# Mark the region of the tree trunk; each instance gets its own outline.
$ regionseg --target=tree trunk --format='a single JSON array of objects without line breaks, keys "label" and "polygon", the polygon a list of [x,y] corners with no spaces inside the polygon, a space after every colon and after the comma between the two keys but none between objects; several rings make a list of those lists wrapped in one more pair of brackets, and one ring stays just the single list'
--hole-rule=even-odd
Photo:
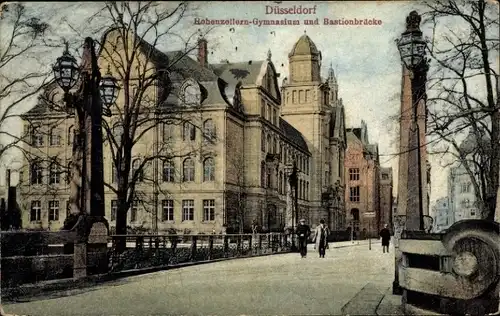
[{"label": "tree trunk", "polygon": [[[117,197],[118,201],[116,217],[116,235],[127,235],[127,213],[128,209],[126,201],[126,194],[121,194],[119,193]],[[121,237],[116,239],[116,250],[119,254],[126,250],[126,237]]]}]

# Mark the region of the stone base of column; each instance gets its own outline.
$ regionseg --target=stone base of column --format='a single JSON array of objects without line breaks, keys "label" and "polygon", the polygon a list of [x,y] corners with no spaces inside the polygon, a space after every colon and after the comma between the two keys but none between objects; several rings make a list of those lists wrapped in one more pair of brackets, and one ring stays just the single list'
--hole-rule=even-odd
[{"label": "stone base of column", "polygon": [[87,245],[88,244],[79,242],[74,244],[74,248],[73,277],[74,279],[78,279],[85,278],[87,275]]}]

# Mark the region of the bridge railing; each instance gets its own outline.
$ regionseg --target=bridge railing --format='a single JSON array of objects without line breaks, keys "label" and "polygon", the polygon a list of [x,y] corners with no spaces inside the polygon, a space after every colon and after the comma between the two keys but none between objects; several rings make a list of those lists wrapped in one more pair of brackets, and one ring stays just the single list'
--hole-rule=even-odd
[{"label": "bridge railing", "polygon": [[58,244],[73,243],[76,239],[76,232],[69,231],[55,232],[34,232],[0,231],[1,247],[1,285],[3,289],[8,288],[12,288],[22,284],[68,278],[72,278],[73,266],[73,254],[56,251],[49,245]]},{"label": "bridge railing", "polygon": [[[172,266],[204,261],[210,261],[228,258],[249,257],[268,254],[288,252],[291,248],[291,236],[279,233],[271,233],[267,234],[256,234],[194,235],[111,235],[109,239],[109,256],[110,260],[109,271],[114,272],[165,266]],[[126,239],[127,247],[125,251],[117,251],[118,240]]]}]

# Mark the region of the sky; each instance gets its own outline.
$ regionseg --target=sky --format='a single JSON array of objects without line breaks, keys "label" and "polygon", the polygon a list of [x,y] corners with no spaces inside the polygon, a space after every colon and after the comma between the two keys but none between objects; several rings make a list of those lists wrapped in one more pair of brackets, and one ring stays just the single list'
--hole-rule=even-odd
[{"label": "sky", "polygon": [[[272,52],[272,60],[281,76],[279,82],[288,75],[288,54],[297,40],[306,32],[322,53],[322,74],[326,77],[329,66],[333,66],[339,85],[339,93],[345,107],[347,127],[359,127],[362,119],[367,123],[370,143],[378,143],[382,167],[392,167],[395,181],[394,196],[397,192],[397,171],[398,155],[396,122],[393,116],[398,114],[400,107],[401,73],[401,65],[399,53],[395,41],[405,29],[406,16],[414,9],[422,13],[425,9],[420,1],[376,1],[366,2],[360,1],[270,2],[214,2],[192,2],[195,9],[178,25],[177,32],[185,37],[199,29],[206,30],[208,26],[196,24],[196,18],[214,20],[228,19],[243,20],[300,20],[300,25],[221,25],[216,27],[207,34],[209,54],[209,63],[219,63],[226,58],[230,62],[236,62],[266,59],[268,50]],[[48,2],[50,3],[30,3],[31,8],[42,18],[47,17],[53,21],[58,21],[62,18],[79,27],[81,36],[85,36],[86,18],[96,11],[97,6],[91,2],[83,2],[77,5],[66,3]],[[446,183],[447,171],[440,168],[438,159],[432,159],[432,182],[431,203],[446,194]],[[325,17],[331,20],[340,19],[377,20],[379,25],[323,25]],[[271,7],[290,8],[294,7],[315,8],[315,14],[266,14]],[[80,40],[66,23],[59,23],[57,32],[60,37]],[[178,49],[178,43],[163,41],[158,47],[163,50]],[[54,60],[63,53],[61,49],[54,49],[50,58]],[[303,25],[306,19],[314,20],[318,18],[319,25]],[[432,36],[430,28],[423,28],[424,36]],[[33,105],[26,104],[27,109]]]}]

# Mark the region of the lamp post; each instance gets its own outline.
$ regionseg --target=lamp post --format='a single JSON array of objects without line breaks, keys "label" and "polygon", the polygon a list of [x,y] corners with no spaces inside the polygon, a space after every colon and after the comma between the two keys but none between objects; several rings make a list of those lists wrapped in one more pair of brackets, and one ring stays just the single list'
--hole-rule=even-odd
[{"label": "lamp post", "polygon": [[298,251],[295,242],[294,233],[295,235],[296,226],[298,222],[298,170],[295,160],[292,166],[286,166],[289,173],[289,179],[290,189],[294,191],[294,198],[292,202],[293,205],[292,210],[292,251]]},{"label": "lamp post", "polygon": [[[407,68],[410,73],[412,99],[412,122],[409,131],[409,148],[408,157],[407,190],[413,189],[417,192],[408,192],[408,199],[407,212],[405,218],[405,226],[404,230],[411,231],[424,231],[424,216],[423,207],[422,176],[420,131],[420,127],[418,123],[419,105],[426,97],[425,91],[426,77],[429,67],[425,54],[426,44],[422,37],[422,33],[419,27],[421,20],[421,16],[415,11],[411,11],[406,20],[406,29],[397,43],[403,65]],[[398,266],[401,259],[401,253],[396,249],[395,279],[393,283],[393,293],[398,294],[402,292],[399,286]],[[394,243],[398,243],[397,239]]]},{"label": "lamp post", "polygon": [[[77,258],[77,252],[86,251],[85,244],[90,229],[94,223],[101,222],[108,226],[105,216],[104,201],[103,154],[102,128],[101,123],[102,115],[111,115],[109,108],[116,100],[119,90],[118,81],[111,76],[108,68],[108,74],[102,77],[98,68],[94,42],[91,38],[85,38],[81,67],[77,66],[76,60],[69,52],[67,42],[66,48],[62,56],[58,58],[53,68],[55,80],[64,92],[64,99],[67,110],[75,112],[75,133],[76,137],[73,148],[73,167],[77,161],[81,161],[81,184],[71,186],[70,193],[72,205],[71,219],[65,223],[65,229],[74,229],[78,231],[79,241],[75,245],[74,251]],[[78,265],[75,261],[75,273],[83,276],[86,272],[76,270]],[[78,90],[74,93],[69,92],[79,82]],[[80,171],[74,167],[72,171]],[[83,153],[81,158],[79,152]]]},{"label": "lamp post", "polygon": [[412,96],[412,124],[409,133],[410,145],[408,159],[408,188],[417,188],[416,194],[409,194],[406,228],[408,230],[424,230],[423,210],[422,173],[420,142],[420,127],[418,123],[419,105],[421,100],[425,100],[425,91],[426,77],[428,69],[428,63],[425,54],[426,43],[422,38],[422,33],[419,28],[421,17],[416,11],[412,11],[407,18],[407,30],[402,34],[401,38],[398,42],[398,48],[404,65],[410,72]]}]

